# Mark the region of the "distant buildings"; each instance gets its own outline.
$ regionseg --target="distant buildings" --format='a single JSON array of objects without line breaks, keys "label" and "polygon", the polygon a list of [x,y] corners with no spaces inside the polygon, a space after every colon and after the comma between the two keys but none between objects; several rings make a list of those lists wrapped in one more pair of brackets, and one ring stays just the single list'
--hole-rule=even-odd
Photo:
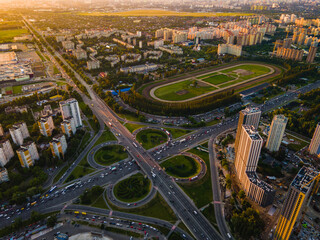
[{"label": "distant buildings", "polygon": [[8,172],[6,168],[0,168],[0,183],[9,181],[9,179]]},{"label": "distant buildings", "polygon": [[270,129],[267,141],[266,146],[267,149],[272,152],[277,151],[279,150],[285,130],[288,119],[288,118],[283,115],[277,115],[275,116],[274,116]]},{"label": "distant buildings", "polygon": [[74,50],[73,53],[77,60],[86,59],[87,59],[87,52],[81,48],[78,48]]},{"label": "distant buildings", "polygon": [[53,138],[51,142],[50,140],[50,146],[53,157],[61,158],[61,157],[63,158],[65,153],[66,153],[67,148],[67,144],[66,140],[65,135],[61,134],[54,137]]},{"label": "distant buildings", "polygon": [[314,182],[312,181],[319,173],[314,170],[310,168],[302,167],[294,179],[291,183],[285,199],[285,201],[282,207],[274,235],[274,240],[288,240],[292,232],[294,226],[300,214],[303,207],[306,203],[309,196],[312,191]]},{"label": "distant buildings", "polygon": [[162,45],[164,46],[159,46],[159,50],[161,50],[165,52],[167,52],[172,55],[172,54],[181,55],[183,54],[183,50],[180,47],[172,45]]},{"label": "distant buildings", "polygon": [[10,141],[7,139],[8,140],[4,140],[0,141],[0,167],[4,167],[14,155],[14,154]]},{"label": "distant buildings", "polygon": [[275,192],[270,185],[260,180],[256,174],[256,170],[258,163],[263,141],[257,131],[256,133],[255,127],[247,125],[242,125],[238,132],[242,131],[241,132],[238,147],[235,158],[235,167],[237,174],[237,176],[247,196],[252,200],[264,207],[272,203],[274,198]]},{"label": "distant buildings", "polygon": [[34,74],[32,70],[31,65],[28,63],[19,62],[15,52],[7,52],[3,53],[0,53],[0,82],[6,82],[19,81],[30,80],[30,78],[32,78]]},{"label": "distant buildings", "polygon": [[126,54],[121,55],[121,61],[124,61],[126,63],[130,63],[137,62],[141,60],[141,54],[128,53]]},{"label": "distant buildings", "polygon": [[87,66],[88,70],[99,69],[100,67],[100,61],[96,60],[91,60],[87,61]]},{"label": "distant buildings", "polygon": [[221,54],[228,54],[237,56],[241,56],[242,50],[242,46],[231,44],[220,44],[218,45],[218,49],[217,53],[220,55]]},{"label": "distant buildings", "polygon": [[65,101],[62,101],[59,103],[61,112],[62,114],[63,120],[67,120],[70,118],[68,117],[73,117],[75,123],[75,127],[80,127],[82,126],[82,122],[80,110],[79,105],[77,100],[73,98],[72,98]]},{"label": "distant buildings", "polygon": [[147,63],[147,64],[138,65],[129,67],[121,68],[120,67],[120,72],[128,73],[139,72],[146,72],[153,71],[157,70],[159,66],[156,64],[151,63]]},{"label": "distant buildings", "polygon": [[28,168],[34,165],[34,162],[39,159],[39,156],[37,148],[35,143],[33,142],[28,142],[20,147],[17,151],[17,154],[20,161],[22,167],[26,167]]},{"label": "distant buildings", "polygon": [[311,46],[309,50],[308,57],[307,55],[306,63],[313,63],[314,59],[315,58],[318,47],[314,46]]},{"label": "distant buildings", "polygon": [[52,135],[52,131],[54,130],[54,125],[52,116],[45,116],[47,117],[42,117],[38,123],[40,131],[41,134],[47,137]]},{"label": "distant buildings", "polygon": [[289,48],[279,47],[278,48],[276,52],[276,57],[297,61],[302,61],[303,55],[303,50]]},{"label": "distant buildings", "polygon": [[62,45],[65,50],[70,50],[75,48],[75,43],[71,41],[62,41]]},{"label": "distant buildings", "polygon": [[314,154],[319,156],[320,152],[320,121],[317,125],[314,133],[310,144],[308,149],[310,153],[310,154]]},{"label": "distant buildings", "polygon": [[24,139],[30,136],[27,126],[25,122],[21,122],[13,125],[12,128],[9,129],[10,134],[14,143],[19,146],[23,144]]},{"label": "distant buildings", "polygon": [[144,52],[143,56],[145,57],[143,58],[154,59],[152,60],[157,60],[161,58],[163,54],[162,51],[147,51],[145,52]]},{"label": "distant buildings", "polygon": [[258,129],[261,113],[261,110],[257,108],[252,108],[248,107],[248,108],[241,110],[239,114],[239,118],[238,122],[236,138],[235,143],[235,150],[236,152],[239,144],[241,133],[241,129],[242,125],[250,125],[254,126],[255,129]]},{"label": "distant buildings", "polygon": [[126,47],[127,48],[131,49],[135,47],[131,44],[129,43],[127,43],[124,41],[120,40],[116,38],[113,38],[113,41],[122,45]]},{"label": "distant buildings", "polygon": [[71,135],[76,133],[76,127],[74,119],[71,115],[70,117],[65,118],[61,123],[61,128],[63,133],[66,134],[68,138],[72,136]]}]

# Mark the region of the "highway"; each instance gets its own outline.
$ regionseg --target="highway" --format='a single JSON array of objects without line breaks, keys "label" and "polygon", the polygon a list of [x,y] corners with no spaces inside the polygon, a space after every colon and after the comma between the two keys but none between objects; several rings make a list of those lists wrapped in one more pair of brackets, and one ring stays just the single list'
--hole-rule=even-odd
[{"label": "highway", "polygon": [[[200,142],[207,140],[211,137],[210,142],[219,134],[228,129],[236,127],[236,118],[232,119],[228,119],[222,124],[202,128],[194,133],[186,143],[178,143],[172,142],[172,146],[165,149],[158,156],[152,155],[147,151],[137,142],[132,134],[118,121],[118,117],[95,93],[89,85],[85,83],[83,79],[74,71],[76,77],[87,89],[91,98],[90,99],[82,94],[85,101],[92,109],[96,116],[106,124],[116,136],[120,144],[125,146],[132,157],[138,164],[147,176],[152,180],[154,185],[179,217],[194,235],[196,239],[230,239],[227,227],[223,214],[222,204],[215,204],[216,218],[222,236],[218,233],[196,207],[193,202],[168,175],[166,175],[160,167],[157,161],[164,158],[178,153],[186,149],[194,147]],[[291,92],[271,100],[263,105],[259,105],[264,112],[275,108],[286,102],[293,100],[298,96],[299,92]],[[215,201],[221,202],[220,188],[217,174],[215,164],[211,164],[213,189],[213,196]],[[319,87],[319,82],[310,86],[306,86],[299,90],[300,92],[309,91],[317,85]],[[212,144],[209,144],[211,163],[215,158],[212,148]],[[62,57],[59,53],[55,52],[55,55],[59,57],[63,63],[71,69],[67,62]],[[77,191],[72,191],[68,199],[72,199],[73,195],[78,194]],[[68,174],[59,180],[60,184],[64,182]],[[64,200],[59,198],[58,202]],[[78,164],[78,159],[74,166]],[[40,208],[38,211],[44,210]]]}]

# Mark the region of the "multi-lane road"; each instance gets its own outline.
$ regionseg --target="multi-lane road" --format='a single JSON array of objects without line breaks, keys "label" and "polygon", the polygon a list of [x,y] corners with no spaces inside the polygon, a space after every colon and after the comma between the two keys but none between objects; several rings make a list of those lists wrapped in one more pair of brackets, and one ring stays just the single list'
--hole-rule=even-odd
[{"label": "multi-lane road", "polygon": [[[159,156],[152,155],[147,151],[137,142],[132,134],[118,121],[118,117],[96,94],[88,84],[74,71],[76,77],[87,89],[91,99],[82,94],[85,102],[90,106],[97,117],[107,125],[116,136],[119,142],[126,147],[128,151],[144,172],[153,182],[153,184],[172,208],[176,214],[190,230],[196,239],[230,239],[232,238],[225,222],[221,200],[219,181],[215,164],[215,158],[212,143],[213,139],[225,130],[236,127],[236,119],[227,119],[224,123],[209,127],[205,127],[193,133],[187,141],[183,143],[179,142],[172,142],[170,147],[161,146],[163,150]],[[213,193],[213,198],[215,202],[216,218],[220,232],[219,234],[197,208],[192,201],[181,189],[172,178],[167,176],[160,167],[157,160],[176,154],[186,149],[196,146],[198,143],[210,139],[209,148],[211,166]],[[37,211],[53,208],[60,204],[67,202],[81,194],[80,187],[72,191],[66,192],[60,197],[47,204],[36,206]],[[264,104],[259,106],[264,111],[274,108],[297,97],[298,92],[291,92],[271,100]],[[67,173],[60,179],[59,183],[62,184],[80,160],[78,159]],[[303,87],[299,92],[305,92],[319,86],[319,82],[310,86]],[[72,69],[59,53],[53,53],[67,66]],[[106,176],[106,179],[100,179],[101,182],[95,184],[102,185],[109,181]],[[129,174],[131,170],[122,170],[121,175]],[[89,144],[83,154],[86,154],[93,144]],[[118,179],[119,175],[113,179],[110,174],[111,181]],[[22,213],[27,215],[27,212]]]}]

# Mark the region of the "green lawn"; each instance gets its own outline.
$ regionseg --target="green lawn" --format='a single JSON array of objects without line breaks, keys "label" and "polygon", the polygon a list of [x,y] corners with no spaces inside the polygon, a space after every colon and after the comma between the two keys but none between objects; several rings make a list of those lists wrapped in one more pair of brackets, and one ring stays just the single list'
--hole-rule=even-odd
[{"label": "green lawn", "polygon": [[173,211],[163,198],[158,192],[153,199],[144,205],[140,207],[130,209],[126,209],[120,208],[114,205],[109,201],[108,202],[112,209],[115,210],[125,212],[146,216],[157,218],[168,221],[174,224],[177,220],[177,218]]},{"label": "green lawn", "polygon": [[170,128],[166,128],[166,130],[168,130],[172,136],[173,139],[175,139],[185,135],[193,131],[189,130],[182,129]]},{"label": "green lawn", "polygon": [[214,120],[207,122],[206,121],[206,126],[211,126],[219,123],[222,121],[219,119],[214,119]]},{"label": "green lawn", "polygon": [[182,155],[178,155],[171,158],[161,163],[161,167],[165,169],[166,173],[172,176],[180,178],[189,178],[195,176],[200,172],[201,168],[200,164],[195,160],[191,157]]},{"label": "green lawn", "polygon": [[269,68],[262,65],[258,65],[254,64],[250,65],[251,64],[245,64],[243,65],[242,65],[231,68],[221,71],[223,73],[231,73],[236,70],[241,69],[246,70],[252,72],[252,74],[239,76],[243,80],[245,80],[265,74],[270,72],[270,70]]},{"label": "green lawn", "polygon": [[146,197],[150,191],[151,185],[151,183],[149,179],[144,177],[145,176],[140,173],[131,176],[119,182],[115,185],[113,190],[116,197],[118,199],[124,202],[133,203],[134,203]]},{"label": "green lawn", "polygon": [[56,66],[53,66],[53,73],[54,75],[59,74],[60,74],[60,72]]},{"label": "green lawn", "polygon": [[124,125],[131,133],[140,128],[145,127],[145,125],[135,124],[129,123],[127,123]]},{"label": "green lawn", "polygon": [[69,167],[69,165],[67,165],[63,167],[55,177],[53,181],[53,183],[57,182],[67,170]]},{"label": "green lawn", "polygon": [[79,149],[81,152],[83,148],[84,149],[86,145],[87,145],[89,141],[91,136],[89,132],[85,132],[85,133],[82,139],[81,144],[79,147]]},{"label": "green lawn", "polygon": [[13,38],[21,35],[29,33],[27,29],[22,28],[20,29],[14,29],[4,30],[0,30],[0,43],[6,42],[10,42],[13,41]]},{"label": "green lawn", "polygon": [[95,207],[103,209],[109,209],[103,198],[103,193],[95,200],[97,201],[95,201],[90,205],[93,207]]},{"label": "green lawn", "polygon": [[121,113],[117,113],[118,116],[122,118],[126,119],[130,121],[140,122],[139,117],[134,115],[133,113],[131,114],[126,113],[126,114]]},{"label": "green lawn", "polygon": [[69,182],[75,179],[77,179],[89,174],[93,172],[94,170],[93,168],[84,166],[78,165],[72,172],[67,179],[66,182]]},{"label": "green lawn", "polygon": [[204,160],[207,166],[207,171],[204,177],[200,180],[199,180],[192,182],[183,184],[179,184],[181,187],[185,192],[194,202],[197,207],[200,208],[211,202],[212,202],[213,198],[212,190],[211,175],[210,169],[209,154],[205,152],[200,151],[194,148],[188,151],[197,155]]},{"label": "green lawn", "polygon": [[13,94],[18,94],[22,93],[22,86],[21,85],[19,86],[13,86]]},{"label": "green lawn", "polygon": [[113,141],[117,140],[115,136],[113,134],[109,129],[105,127],[105,129],[102,134],[99,138],[95,143],[94,146],[98,145],[105,142],[112,141]]},{"label": "green lawn", "polygon": [[203,86],[202,83],[198,83],[196,87],[192,86],[193,82],[193,80],[187,80],[183,81],[171,84],[161,87],[156,90],[155,91],[155,96],[159,98],[164,100],[177,101],[184,100],[204,94],[212,91],[216,89],[218,89],[214,87],[209,85]]},{"label": "green lawn", "polygon": [[220,74],[216,75],[203,79],[202,80],[209,83],[216,85],[223,83],[228,82],[234,79],[234,77],[225,75],[223,74]]},{"label": "green lawn", "polygon": [[213,76],[217,74],[217,72],[212,72],[214,73],[210,73],[199,77],[195,77],[198,79],[202,79],[207,78]]},{"label": "green lawn", "polygon": [[160,130],[154,129],[147,129],[139,132],[136,136],[137,141],[142,144],[143,148],[148,149],[152,148],[165,142],[168,140],[168,137],[165,132]]},{"label": "green lawn", "polygon": [[212,203],[210,203],[209,206],[202,211],[203,214],[215,228],[219,231],[219,228],[216,221],[214,207]]},{"label": "green lawn", "polygon": [[119,145],[107,145],[109,146],[105,146],[97,151],[95,154],[94,158],[96,162],[102,165],[107,166],[112,165],[112,164],[127,158],[129,156],[128,155],[124,147]]}]

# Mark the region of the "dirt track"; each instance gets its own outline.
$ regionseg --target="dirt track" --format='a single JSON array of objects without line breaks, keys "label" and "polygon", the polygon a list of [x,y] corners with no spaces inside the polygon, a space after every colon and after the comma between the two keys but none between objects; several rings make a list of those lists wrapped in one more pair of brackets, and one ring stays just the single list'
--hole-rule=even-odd
[{"label": "dirt track", "polygon": [[[263,81],[276,76],[280,74],[281,72],[280,68],[276,67],[275,66],[260,62],[251,62],[245,61],[247,62],[236,62],[226,65],[222,65],[215,68],[205,69],[203,69],[203,70],[200,74],[203,74],[222,69],[236,65],[249,63],[247,64],[254,63],[264,65],[268,67],[270,67],[274,69],[273,73],[267,76],[262,77],[248,82],[244,82],[243,84],[240,84],[232,88],[231,87],[227,89],[221,89],[221,91],[217,91],[211,94],[205,96],[209,96],[217,93],[223,91],[227,91],[230,89],[238,90],[237,89],[245,87],[254,83]],[[178,75],[176,78],[159,82],[146,87],[142,92],[142,95],[147,98],[151,100],[156,101],[158,101],[151,97],[150,93],[151,89],[152,89],[160,85],[163,85],[177,81],[190,78],[199,75],[199,73],[199,72],[194,73],[190,72],[192,73],[186,73],[186,75],[179,77]],[[190,100],[186,100],[186,102],[188,101],[192,101],[192,99]]]}]

